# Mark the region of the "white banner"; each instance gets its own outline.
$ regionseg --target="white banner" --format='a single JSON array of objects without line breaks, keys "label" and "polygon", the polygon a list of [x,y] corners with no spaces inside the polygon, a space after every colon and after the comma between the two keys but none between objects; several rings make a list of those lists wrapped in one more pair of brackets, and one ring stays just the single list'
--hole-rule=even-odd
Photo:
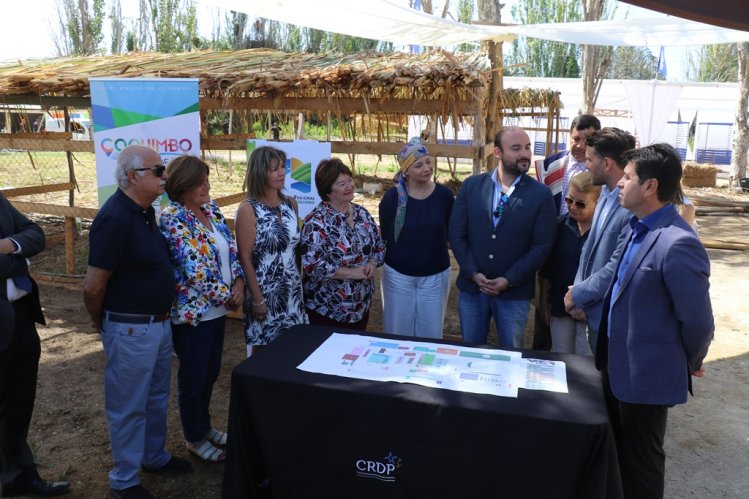
[{"label": "white banner", "polygon": [[321,200],[314,181],[316,168],[320,161],[331,157],[331,144],[327,142],[320,142],[313,140],[298,140],[291,142],[280,142],[257,139],[247,139],[247,151],[248,157],[256,147],[269,146],[284,151],[287,157],[285,168],[286,172],[285,185],[285,193],[297,201],[299,209],[299,217],[303,220]]},{"label": "white banner", "polygon": [[160,154],[163,164],[167,164],[174,157],[186,154],[200,155],[200,120],[198,110],[198,79],[94,78],[90,78],[90,83],[99,205],[101,206],[117,188],[114,173],[119,152],[129,145],[138,144],[153,148]]}]

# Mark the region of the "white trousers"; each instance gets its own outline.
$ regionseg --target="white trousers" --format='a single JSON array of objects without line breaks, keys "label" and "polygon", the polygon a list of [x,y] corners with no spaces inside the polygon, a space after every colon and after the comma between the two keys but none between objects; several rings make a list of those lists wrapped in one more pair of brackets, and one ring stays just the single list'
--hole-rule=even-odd
[{"label": "white trousers", "polygon": [[562,317],[552,315],[550,328],[552,341],[552,352],[565,353],[574,353],[580,355],[592,355],[587,335],[587,323],[583,322],[577,321],[568,316]]},{"label": "white trousers", "polygon": [[415,277],[402,274],[385,264],[382,271],[381,285],[383,309],[383,329],[384,333],[429,338],[442,338],[443,323],[450,289],[450,268],[435,275]]}]

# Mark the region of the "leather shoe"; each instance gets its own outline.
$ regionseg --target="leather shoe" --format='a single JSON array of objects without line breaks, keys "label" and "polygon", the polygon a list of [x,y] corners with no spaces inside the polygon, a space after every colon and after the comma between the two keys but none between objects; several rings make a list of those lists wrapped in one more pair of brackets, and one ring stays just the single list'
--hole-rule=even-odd
[{"label": "leather shoe", "polygon": [[132,486],[128,488],[119,490],[110,488],[110,497],[117,499],[154,499],[154,496],[146,489],[139,484],[138,485]]},{"label": "leather shoe", "polygon": [[144,465],[142,466],[142,470],[147,473],[180,474],[191,472],[193,469],[191,462],[185,459],[174,456],[172,456],[168,462],[159,468],[151,468]]},{"label": "leather shoe", "polygon": [[20,484],[16,484],[12,483],[5,486],[1,492],[2,497],[22,496],[27,495],[48,497],[66,494],[70,492],[70,484],[66,481],[58,481],[56,482],[48,481],[38,478],[26,483]]}]

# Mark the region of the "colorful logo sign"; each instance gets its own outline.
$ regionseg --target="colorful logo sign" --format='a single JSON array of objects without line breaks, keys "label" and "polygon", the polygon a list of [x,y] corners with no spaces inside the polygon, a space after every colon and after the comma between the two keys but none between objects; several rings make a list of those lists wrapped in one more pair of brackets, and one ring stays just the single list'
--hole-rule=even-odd
[{"label": "colorful logo sign", "polygon": [[290,175],[293,180],[290,186],[300,192],[307,193],[311,192],[311,181],[312,167],[309,162],[306,163],[295,157],[288,157],[285,165],[287,175]]}]

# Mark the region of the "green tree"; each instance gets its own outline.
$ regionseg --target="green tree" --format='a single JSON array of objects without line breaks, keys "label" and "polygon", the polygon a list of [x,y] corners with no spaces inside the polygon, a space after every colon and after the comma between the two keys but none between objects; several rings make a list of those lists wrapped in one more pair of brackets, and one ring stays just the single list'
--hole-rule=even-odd
[{"label": "green tree", "polygon": [[606,74],[606,78],[617,79],[648,80],[655,78],[658,65],[658,60],[647,47],[641,47],[623,46],[614,48],[611,54],[611,63]]},{"label": "green tree", "polygon": [[[459,23],[471,24],[474,12],[474,0],[458,0],[457,7],[457,14]],[[458,51],[463,52],[469,52],[477,50],[480,46],[476,43],[464,43],[459,45]]]},{"label": "green tree", "polygon": [[125,47],[126,39],[126,34],[121,12],[120,0],[113,0],[109,17],[111,29],[111,41],[110,48],[112,54],[118,54],[122,53]]},{"label": "green tree", "polygon": [[[518,37],[511,45],[511,49],[508,58],[508,65],[517,65],[517,67],[508,69],[507,74],[514,76],[551,77],[565,77],[576,78],[580,76],[580,68],[581,46],[574,44],[570,44],[523,37]],[[579,0],[519,0],[511,9],[513,19],[520,24],[556,23],[581,21],[582,17]]]},{"label": "green tree", "polygon": [[69,56],[91,55],[101,52],[101,46],[104,36],[103,29],[105,14],[105,0],[57,0],[57,8],[59,27],[59,32],[52,35],[58,55]]},{"label": "green tree", "polygon": [[135,28],[126,35],[126,45],[129,50],[151,50],[161,52],[177,52],[188,51],[202,47],[205,43],[198,35],[197,15],[194,0],[139,0],[139,16]]},{"label": "green tree", "polygon": [[734,82],[738,81],[739,53],[737,44],[716,44],[714,45],[705,45],[700,48],[696,54],[690,53],[689,58],[688,73],[691,80],[703,82]]}]

